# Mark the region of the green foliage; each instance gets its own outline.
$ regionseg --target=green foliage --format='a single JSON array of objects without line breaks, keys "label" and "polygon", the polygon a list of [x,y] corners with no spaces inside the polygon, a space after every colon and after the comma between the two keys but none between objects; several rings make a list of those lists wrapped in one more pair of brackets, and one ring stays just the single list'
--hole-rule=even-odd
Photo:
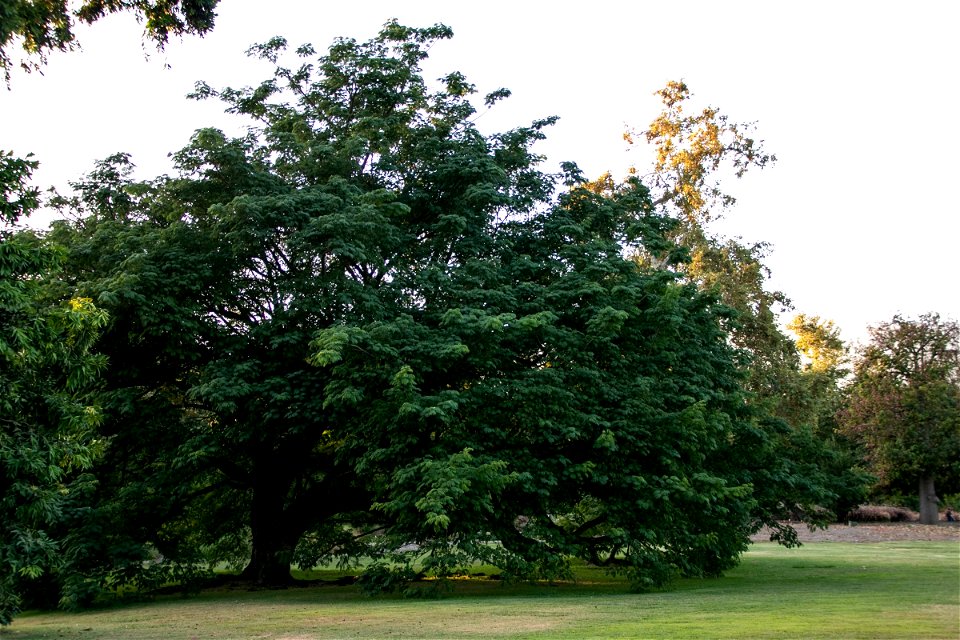
[{"label": "green foliage", "polygon": [[[645,188],[630,182],[612,195],[599,195],[587,187],[574,188],[549,209],[496,227],[487,252],[440,272],[433,269],[417,288],[422,294],[404,316],[372,323],[348,333],[322,333],[315,345],[316,360],[332,369],[326,398],[345,422],[356,422],[350,443],[362,471],[384,478],[391,499],[378,506],[392,517],[397,543],[414,540],[432,563],[450,567],[479,558],[520,576],[562,574],[571,553],[631,574],[639,585],[659,585],[673,575],[714,575],[731,566],[743,549],[756,503],[747,473],[759,473],[757,454],[776,455],[765,435],[751,427],[734,358],[719,324],[722,309],[668,272],[644,272],[623,257],[622,248],[653,234],[663,221],[650,213]],[[348,389],[362,389],[365,411],[359,411]]]},{"label": "green foliage", "polygon": [[52,51],[67,51],[76,48],[74,29],[77,20],[90,24],[109,14],[125,11],[133,11],[138,20],[144,22],[145,34],[162,48],[171,36],[187,33],[204,34],[213,28],[216,6],[220,0],[165,0],[161,2],[146,0],[84,0],[77,6],[67,0],[6,0],[0,12],[0,65],[8,81],[11,63],[10,48],[18,44],[27,56],[19,65],[26,71],[38,69],[47,62],[47,54]]},{"label": "green foliage", "polygon": [[90,354],[90,348],[107,317],[86,298],[61,299],[50,287],[62,255],[35,233],[12,227],[19,217],[28,215],[37,204],[36,191],[27,184],[35,162],[0,154],[0,378],[0,567],[0,624],[7,625],[17,610],[23,582],[37,579],[62,565],[65,546],[58,530],[69,517],[74,496],[91,481],[86,473],[98,456],[103,444],[96,430],[100,417],[92,387],[105,364],[102,357]]},{"label": "green foliage", "polygon": [[11,152],[0,151],[0,188],[2,188],[3,198],[0,202],[0,221],[4,226],[16,224],[20,218],[27,215],[39,207],[39,190],[29,185],[29,177],[40,164],[29,155],[24,159],[14,157]]},{"label": "green foliage", "polygon": [[411,582],[417,578],[417,572],[407,565],[393,566],[385,564],[374,564],[367,568],[357,583],[363,593],[367,595],[378,595],[391,593],[408,588]]}]

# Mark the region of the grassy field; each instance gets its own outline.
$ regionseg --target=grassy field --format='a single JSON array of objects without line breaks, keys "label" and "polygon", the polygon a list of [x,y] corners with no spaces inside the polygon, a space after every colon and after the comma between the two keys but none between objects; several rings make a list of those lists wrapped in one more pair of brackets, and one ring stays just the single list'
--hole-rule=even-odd
[{"label": "grassy field", "polygon": [[39,638],[143,640],[150,639],[251,639],[300,640],[330,638],[916,638],[957,640],[960,636],[960,545],[951,541],[865,544],[812,543],[791,551],[771,544],[754,545],[740,567],[718,580],[681,580],[666,592],[628,594],[625,584],[583,567],[577,584],[504,586],[492,580],[458,580],[449,594],[438,600],[412,600],[393,597],[367,598],[352,587],[326,586],[273,591],[213,591],[188,599],[173,597],[81,613],[27,613],[19,617],[0,637],[21,640]]}]

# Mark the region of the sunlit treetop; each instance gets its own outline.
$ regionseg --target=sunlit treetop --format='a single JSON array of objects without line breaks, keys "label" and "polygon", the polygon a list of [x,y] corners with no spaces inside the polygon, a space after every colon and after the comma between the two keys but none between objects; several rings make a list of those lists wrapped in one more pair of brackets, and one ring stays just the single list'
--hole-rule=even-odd
[{"label": "sunlit treetop", "polygon": [[[628,128],[623,137],[631,146],[637,137],[643,136],[656,150],[656,159],[650,175],[644,178],[652,189],[655,205],[673,206],[682,218],[694,223],[702,224],[717,216],[719,212],[735,203],[735,198],[720,189],[717,170],[726,165],[731,166],[736,177],[741,177],[752,165],[761,168],[776,161],[776,155],[765,153],[762,140],[750,138],[754,124],[732,122],[715,108],[709,106],[691,114],[684,112],[693,94],[683,81],[669,81],[665,87],[656,92],[663,102],[664,110],[643,132]],[[630,173],[638,173],[637,168],[632,168]]]},{"label": "sunlit treetop", "polygon": [[831,320],[823,320],[818,316],[809,316],[805,314],[798,314],[786,327],[796,336],[795,340],[797,348],[806,360],[805,368],[810,371],[819,372],[837,371],[847,361],[847,350],[840,336],[839,330]]}]

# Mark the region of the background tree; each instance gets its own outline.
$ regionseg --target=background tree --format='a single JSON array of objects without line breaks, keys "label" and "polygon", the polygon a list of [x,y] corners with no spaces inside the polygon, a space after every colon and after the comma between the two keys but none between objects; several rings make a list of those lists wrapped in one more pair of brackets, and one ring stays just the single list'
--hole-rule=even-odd
[{"label": "background tree", "polygon": [[24,582],[58,569],[70,548],[56,532],[69,516],[71,503],[90,481],[84,472],[90,468],[102,446],[96,429],[99,414],[91,388],[105,362],[88,351],[106,317],[85,298],[60,299],[51,295],[50,280],[54,278],[62,255],[31,231],[17,230],[14,223],[37,207],[37,191],[27,183],[36,163],[0,153],[0,568],[0,625],[8,624],[18,610]]},{"label": "background tree", "polygon": [[[721,177],[731,170],[734,177],[741,177],[752,168],[763,168],[777,160],[763,149],[763,142],[751,138],[754,125],[734,123],[716,108],[691,109],[692,94],[684,82],[671,81],[658,92],[664,107],[662,113],[643,131],[627,130],[625,138],[631,146],[641,136],[655,151],[655,160],[647,173],[632,167],[631,174],[643,174],[643,181],[651,186],[653,202],[677,222],[671,234],[674,242],[688,253],[690,259],[677,263],[677,269],[703,289],[711,291],[736,312],[727,325],[732,341],[750,360],[748,386],[759,398],[775,402],[793,383],[792,379],[799,368],[799,358],[794,343],[779,329],[778,314],[789,307],[790,301],[782,292],[768,291],[765,284],[770,274],[763,262],[769,249],[765,244],[747,245],[736,239],[724,239],[710,232],[707,225],[736,203],[736,198],[722,188]],[[642,254],[637,257],[643,264],[662,264],[664,255]],[[768,412],[778,413],[778,406],[768,406]]]},{"label": "background tree", "polygon": [[[722,185],[722,177],[742,177],[748,170],[763,168],[777,161],[753,135],[754,124],[733,122],[715,107],[691,108],[692,95],[685,83],[673,81],[657,92],[663,103],[663,111],[644,131],[628,130],[624,137],[631,145],[641,138],[654,147],[655,158],[648,171],[630,169],[650,185],[653,203],[677,222],[669,236],[673,243],[690,257],[674,267],[684,278],[712,294],[734,311],[724,322],[732,344],[739,349],[752,405],[757,409],[758,418],[787,454],[770,457],[770,473],[810,478],[812,482],[795,484],[789,494],[768,494],[763,502],[784,518],[803,517],[822,524],[830,509],[843,512],[863,496],[865,479],[847,465],[852,460],[825,423],[825,408],[839,391],[840,369],[832,365],[820,372],[802,368],[797,343],[781,329],[780,315],[792,307],[786,294],[768,289],[769,271],[763,262],[771,248],[764,243],[745,244],[739,239],[725,239],[711,232],[709,226],[737,201]],[[640,264],[658,268],[671,256],[669,248],[658,253],[647,250],[636,255]],[[823,325],[805,326],[807,340],[815,333],[835,346],[839,338]],[[783,488],[790,483],[766,482],[765,486]]]},{"label": "background tree", "polygon": [[55,50],[66,51],[77,47],[74,29],[77,20],[90,24],[109,14],[131,10],[145,25],[145,35],[162,48],[171,36],[187,33],[204,34],[213,28],[218,0],[166,0],[159,2],[148,0],[82,0],[78,2],[70,0],[5,0],[0,11],[0,66],[9,82],[11,60],[10,48],[19,44],[26,56],[20,66],[28,71],[37,69],[46,63],[48,53]]},{"label": "background tree", "polygon": [[914,320],[896,316],[889,322],[870,329],[871,342],[859,352],[855,365],[855,377],[847,406],[841,415],[846,432],[865,447],[867,462],[884,489],[918,489],[921,523],[934,525],[938,520],[937,482],[951,490],[957,490],[960,477],[960,325],[931,313]]},{"label": "background tree", "polygon": [[[731,339],[750,359],[748,387],[761,399],[780,398],[800,365],[795,344],[779,328],[778,314],[790,307],[790,300],[781,292],[768,290],[765,284],[770,274],[763,262],[769,250],[766,244],[744,245],[739,239],[724,239],[709,231],[708,225],[736,203],[736,198],[722,188],[721,177],[732,170],[732,177],[742,177],[750,168],[761,169],[776,161],[776,156],[766,152],[762,142],[750,137],[755,125],[732,122],[716,108],[691,109],[692,94],[684,82],[671,81],[657,92],[665,108],[643,133],[629,129],[624,138],[631,144],[641,137],[654,148],[656,159],[642,179],[651,186],[654,203],[678,222],[672,233],[673,240],[690,255],[676,266],[689,280],[714,293],[737,313],[727,324]],[[640,255],[639,260],[657,264],[662,256]],[[644,173],[633,167],[631,174]],[[776,414],[777,407],[767,407]]]}]

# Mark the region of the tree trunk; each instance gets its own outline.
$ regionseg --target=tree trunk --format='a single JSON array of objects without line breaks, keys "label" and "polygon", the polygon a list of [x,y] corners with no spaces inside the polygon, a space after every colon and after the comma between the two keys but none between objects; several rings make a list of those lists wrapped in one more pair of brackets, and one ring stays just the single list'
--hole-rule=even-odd
[{"label": "tree trunk", "polygon": [[[242,578],[263,585],[286,585],[294,582],[290,572],[293,554],[304,532],[314,527],[320,527],[329,519],[341,513],[368,510],[371,498],[363,489],[354,486],[352,468],[339,468],[333,459],[305,461],[297,455],[313,447],[309,445],[290,450],[264,452],[254,460],[255,470],[252,480],[251,520],[252,550],[250,561],[242,573]],[[307,489],[297,479],[296,472],[311,464],[323,470],[323,479],[314,481]]]},{"label": "tree trunk", "polygon": [[930,477],[924,477],[920,479],[919,486],[920,520],[920,524],[933,525],[938,524],[939,520],[939,500],[935,494],[934,478]]},{"label": "tree trunk", "polygon": [[291,558],[300,533],[291,533],[285,505],[290,483],[285,473],[274,469],[270,465],[261,463],[254,483],[251,510],[252,551],[250,560],[241,577],[261,585],[285,585],[293,581],[290,572]]},{"label": "tree trunk", "polygon": [[268,527],[253,527],[252,553],[250,561],[240,576],[262,586],[280,586],[290,584],[293,580],[290,571],[290,566],[293,550],[292,546],[284,543],[277,531],[265,531]]}]

